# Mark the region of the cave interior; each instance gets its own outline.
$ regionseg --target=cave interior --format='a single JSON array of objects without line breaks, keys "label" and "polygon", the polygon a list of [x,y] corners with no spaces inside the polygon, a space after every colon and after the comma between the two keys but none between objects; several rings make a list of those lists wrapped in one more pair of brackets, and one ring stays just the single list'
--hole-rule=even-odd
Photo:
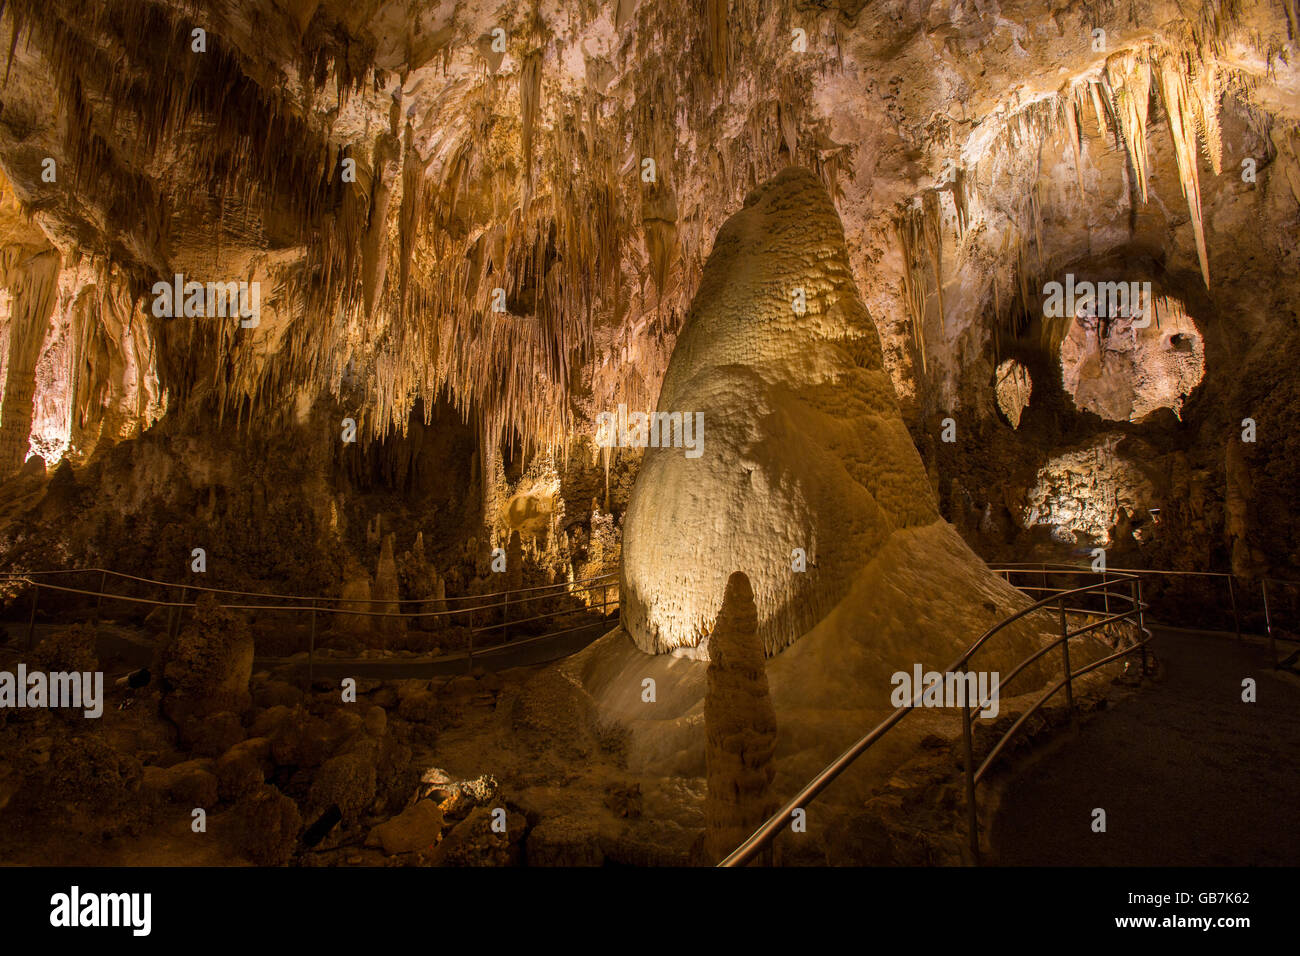
[{"label": "cave interior", "polygon": [[[1150,621],[1286,645],[1300,629],[1300,163],[1300,28],[1295,0],[919,2],[707,0],[6,0],[0,17],[0,672],[0,861],[106,865],[701,865],[723,860],[823,767],[897,707],[898,676],[939,672],[984,632],[1051,594],[1105,582],[1084,611],[1097,621],[1142,586],[1142,599],[1070,646],[1077,666],[1127,652],[1078,678],[1070,708],[1144,690],[1162,671]],[[942,865],[1013,858],[1014,826],[990,813],[967,838],[960,716],[924,706],[828,789],[806,829],[766,844],[768,863]],[[1055,604],[1001,626],[969,667],[1003,678],[1060,632]],[[1059,653],[1038,658],[974,724],[979,751],[1055,677]],[[79,707],[33,691],[36,672],[87,677]],[[1268,852],[1297,862],[1295,837]]]}]

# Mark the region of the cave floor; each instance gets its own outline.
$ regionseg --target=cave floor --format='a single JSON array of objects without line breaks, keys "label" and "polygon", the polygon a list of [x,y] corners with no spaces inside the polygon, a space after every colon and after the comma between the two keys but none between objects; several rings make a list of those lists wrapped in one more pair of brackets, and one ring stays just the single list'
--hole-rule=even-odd
[{"label": "cave floor", "polygon": [[[1040,758],[1018,769],[1007,782],[991,832],[992,862],[1005,865],[1097,865],[1120,866],[1201,865],[1294,865],[1300,861],[1300,828],[1296,828],[1294,795],[1300,787],[1300,681],[1269,666],[1267,645],[1206,632],[1158,629],[1152,647],[1163,664],[1163,678],[1118,702]],[[1248,676],[1257,682],[1257,702],[1244,704],[1242,682]],[[1105,809],[1106,832],[1091,830],[1095,807]]]}]

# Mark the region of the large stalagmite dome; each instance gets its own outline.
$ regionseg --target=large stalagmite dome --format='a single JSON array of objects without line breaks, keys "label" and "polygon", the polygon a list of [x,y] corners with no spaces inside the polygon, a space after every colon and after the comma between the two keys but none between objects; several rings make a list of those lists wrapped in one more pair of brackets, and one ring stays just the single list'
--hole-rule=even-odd
[{"label": "large stalagmite dome", "polygon": [[702,425],[697,458],[664,440],[647,450],[627,512],[622,586],[624,625],[640,648],[651,653],[701,645],[717,613],[729,574],[742,570],[753,582],[761,638],[769,656],[792,644],[845,596],[855,576],[897,530],[940,521],[923,466],[900,415],[891,381],[883,367],[879,337],[852,279],[843,228],[823,184],[810,172],[790,168],[758,188],[720,231],[664,379],[657,410],[694,416]]}]

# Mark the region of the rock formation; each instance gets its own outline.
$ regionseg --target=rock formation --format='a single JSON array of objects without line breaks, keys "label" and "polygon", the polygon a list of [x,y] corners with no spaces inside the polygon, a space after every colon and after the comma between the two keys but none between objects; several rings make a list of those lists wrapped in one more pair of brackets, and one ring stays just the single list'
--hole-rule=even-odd
[{"label": "rock formation", "polygon": [[334,627],[337,632],[358,637],[363,637],[376,627],[376,619],[359,612],[369,611],[372,594],[371,578],[353,555],[349,555],[345,564],[343,579],[340,591],[339,613],[334,615]]},{"label": "rock formation", "polygon": [[399,615],[400,611],[398,577],[394,554],[395,533],[389,533],[383,539],[371,593],[370,612],[386,616],[371,618],[372,632],[387,642],[393,641],[405,633],[405,623]]},{"label": "rock formation", "polygon": [[742,570],[753,583],[762,645],[770,655],[793,643],[844,597],[856,576],[894,532],[939,520],[925,471],[899,413],[891,383],[882,363],[878,337],[853,282],[839,219],[821,183],[808,172],[789,168],[755,192],[720,232],[664,380],[657,413],[701,417],[703,425],[699,458],[668,439],[645,453],[625,522],[622,578],[623,624],[639,646],[650,653],[699,645],[709,633],[730,571]]},{"label": "rock formation", "polygon": [[1157,409],[1167,408],[1178,414],[1204,374],[1204,338],[1179,303],[1161,297],[1147,304],[1146,311],[1135,317],[1124,315],[1101,321],[1095,315],[1073,322],[1060,348],[1064,386],[1080,408],[1092,411],[1106,419],[1118,421],[1139,421]]},{"label": "rock formation", "polygon": [[1229,550],[1232,573],[1247,579],[1257,576],[1263,565],[1262,555],[1253,543],[1255,537],[1253,530],[1256,522],[1253,483],[1242,442],[1234,436],[1227,439],[1225,451],[1225,542]]},{"label": "rock formation", "polygon": [[763,650],[757,631],[757,613],[750,584],[744,574],[737,572],[729,577],[718,619],[712,630],[704,712],[708,793],[705,803],[707,855],[717,863],[754,831],[776,808],[769,791],[776,770],[771,762],[776,742],[776,716],[768,693]]},{"label": "rock formation", "polygon": [[247,628],[233,612],[219,606],[214,595],[204,594],[199,597],[190,622],[182,629],[174,640],[160,648],[158,665],[164,689],[163,710],[179,727],[193,719],[201,720],[223,712],[240,713],[251,704],[249,683],[252,672],[254,645]]}]

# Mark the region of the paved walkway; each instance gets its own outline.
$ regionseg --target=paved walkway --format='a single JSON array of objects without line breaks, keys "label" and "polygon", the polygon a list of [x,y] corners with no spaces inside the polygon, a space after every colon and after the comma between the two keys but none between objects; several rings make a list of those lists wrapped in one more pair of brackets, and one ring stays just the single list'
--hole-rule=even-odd
[{"label": "paved walkway", "polygon": [[[1088,721],[1075,736],[1023,769],[1008,783],[990,834],[993,863],[1012,865],[1300,865],[1300,681],[1270,669],[1267,646],[1199,632],[1159,630],[1152,646],[1165,668],[1162,679],[1125,698]],[[1257,682],[1257,703],[1242,703],[1242,680],[1250,676]],[[1092,812],[1097,806],[1106,810],[1106,833],[1091,832]]]}]

